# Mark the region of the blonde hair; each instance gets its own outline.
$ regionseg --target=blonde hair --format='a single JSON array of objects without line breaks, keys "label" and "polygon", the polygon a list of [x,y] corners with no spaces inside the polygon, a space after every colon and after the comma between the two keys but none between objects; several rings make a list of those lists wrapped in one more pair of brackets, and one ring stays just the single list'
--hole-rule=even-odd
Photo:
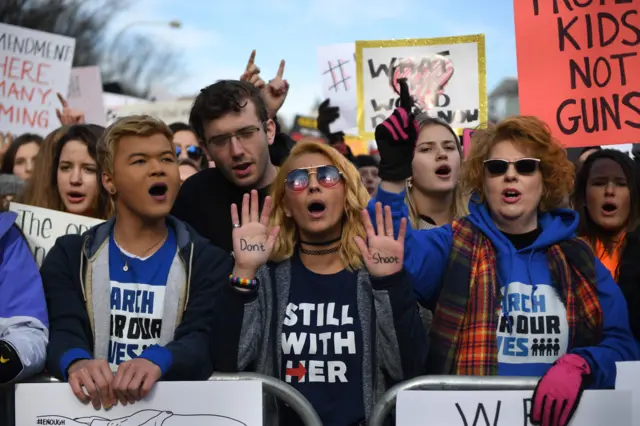
[{"label": "blonde hair", "polygon": [[[441,119],[424,114],[417,117],[420,129],[420,131],[428,127],[435,126],[441,126],[446,128],[451,133],[456,144],[456,147],[460,157],[461,168],[462,167],[463,157],[462,147],[458,136],[448,123]],[[469,214],[468,207],[469,196],[465,195],[459,182],[453,189],[453,201],[450,207],[452,216],[455,219],[463,217]],[[406,191],[405,202],[409,211],[409,219],[411,226],[415,229],[419,228],[420,218],[420,213],[413,199],[412,192],[411,177],[406,182]]]},{"label": "blonde hair", "polygon": [[285,180],[287,175],[292,169],[293,160],[305,154],[320,154],[329,158],[334,166],[341,172],[345,193],[343,225],[339,252],[342,263],[350,270],[360,269],[363,265],[362,257],[358,248],[355,243],[355,236],[365,238],[366,234],[361,212],[366,206],[370,197],[361,180],[358,170],[341,154],[335,149],[325,144],[314,142],[299,142],[294,147],[279,170],[275,180],[271,187],[271,195],[273,208],[270,219],[271,226],[280,226],[280,232],[277,238],[271,260],[282,261],[291,257],[299,240],[299,235],[296,224],[293,219],[286,216],[284,208],[284,199],[286,188]]},{"label": "blonde hair", "polygon": [[98,144],[98,162],[102,171],[108,175],[113,176],[113,166],[115,153],[121,139],[128,136],[134,136],[149,137],[158,134],[163,134],[173,145],[173,134],[169,127],[162,121],[154,117],[146,115],[133,115],[118,119],[106,129]]},{"label": "blonde hair", "polygon": [[546,211],[561,207],[565,204],[567,196],[573,187],[574,177],[574,165],[568,159],[566,151],[553,136],[550,129],[546,123],[535,117],[529,116],[516,116],[504,120],[496,125],[490,125],[483,129],[479,129],[474,132],[470,152],[462,167],[462,175],[461,182],[466,191],[477,194],[481,202],[485,201],[484,190],[484,161],[488,158],[493,147],[501,142],[510,141],[520,147],[523,151],[540,160],[539,166],[543,181],[543,192],[539,205],[540,211]]}]

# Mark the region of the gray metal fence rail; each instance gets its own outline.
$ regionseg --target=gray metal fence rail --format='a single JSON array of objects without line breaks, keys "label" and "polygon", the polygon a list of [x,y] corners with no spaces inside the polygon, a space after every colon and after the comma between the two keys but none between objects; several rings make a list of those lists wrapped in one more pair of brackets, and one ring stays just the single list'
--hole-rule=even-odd
[{"label": "gray metal fence rail", "polygon": [[[306,426],[322,426],[322,422],[315,410],[305,397],[297,390],[284,382],[273,377],[262,375],[255,373],[238,373],[234,374],[215,374],[208,380],[219,381],[253,380],[262,382],[263,387],[263,391],[272,396],[285,403],[298,414],[300,418]],[[1,421],[0,426],[15,426],[15,414],[14,410],[15,406],[13,385],[0,388],[0,396],[6,393],[5,404],[6,416]],[[51,383],[58,382],[58,380],[50,376],[43,375],[34,377],[23,383]]]},{"label": "gray metal fence rail", "polygon": [[531,390],[535,389],[539,379],[535,378],[511,377],[488,377],[466,376],[422,376],[398,384],[387,391],[374,406],[369,422],[369,426],[382,426],[385,420],[395,406],[398,393],[404,390],[464,390],[468,391],[489,390]]}]

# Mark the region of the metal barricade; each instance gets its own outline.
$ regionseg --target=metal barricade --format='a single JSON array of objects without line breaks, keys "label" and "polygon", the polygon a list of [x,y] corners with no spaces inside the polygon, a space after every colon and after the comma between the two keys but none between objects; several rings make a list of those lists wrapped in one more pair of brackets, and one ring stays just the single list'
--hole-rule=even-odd
[{"label": "metal barricade", "polygon": [[506,377],[452,376],[442,375],[440,376],[422,376],[398,384],[388,390],[375,405],[372,411],[369,422],[369,426],[382,426],[395,405],[398,393],[404,390],[456,390],[469,391],[490,390],[494,391],[501,390],[531,390],[535,389],[539,379],[526,377]]},{"label": "metal barricade", "polygon": [[[260,381],[263,386],[263,391],[281,401],[286,403],[289,407],[295,411],[306,426],[323,426],[320,418],[313,407],[303,395],[297,390],[279,379],[272,377],[255,373],[246,373],[224,374],[221,373],[212,375],[209,380],[216,381],[226,381],[249,380]],[[8,405],[12,405],[11,409],[7,414],[8,417],[5,423],[0,423],[0,426],[11,426],[15,425],[14,398],[14,391],[8,392]],[[56,378],[46,375],[39,375],[31,378],[22,383],[51,383],[60,382]]]}]

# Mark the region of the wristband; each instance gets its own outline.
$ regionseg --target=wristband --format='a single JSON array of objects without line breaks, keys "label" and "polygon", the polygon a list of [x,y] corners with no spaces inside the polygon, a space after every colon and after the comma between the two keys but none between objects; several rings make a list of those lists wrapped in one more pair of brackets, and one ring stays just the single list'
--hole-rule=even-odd
[{"label": "wristband", "polygon": [[249,279],[237,277],[230,273],[229,280],[231,285],[238,288],[247,289],[253,289],[257,288],[258,284],[258,279]]}]

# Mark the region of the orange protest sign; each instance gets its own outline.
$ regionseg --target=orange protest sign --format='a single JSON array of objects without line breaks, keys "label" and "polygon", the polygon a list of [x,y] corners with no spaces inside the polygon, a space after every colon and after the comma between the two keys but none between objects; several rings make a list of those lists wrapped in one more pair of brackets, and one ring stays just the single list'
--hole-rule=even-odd
[{"label": "orange protest sign", "polygon": [[514,0],[520,104],[521,114],[537,116],[547,122],[563,145],[569,147],[630,143],[640,141],[640,0]]}]

